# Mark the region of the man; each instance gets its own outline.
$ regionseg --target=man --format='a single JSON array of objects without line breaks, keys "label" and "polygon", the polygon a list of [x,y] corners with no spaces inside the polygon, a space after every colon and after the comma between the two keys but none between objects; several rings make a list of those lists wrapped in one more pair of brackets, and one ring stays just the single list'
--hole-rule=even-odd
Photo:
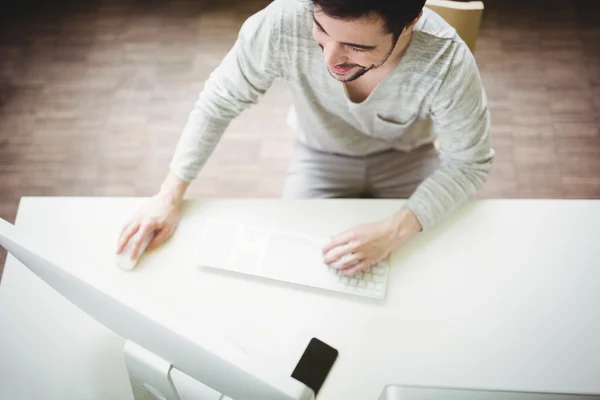
[{"label": "man", "polygon": [[[430,228],[476,193],[488,176],[494,152],[490,147],[488,107],[475,61],[467,46],[441,17],[424,7],[425,0],[276,0],[245,22],[234,46],[208,80],[189,118],[170,166],[170,172],[159,191],[124,228],[118,246],[120,252],[137,231],[141,231],[134,246],[138,248],[143,237],[154,232],[149,248],[159,246],[172,235],[179,221],[179,211],[184,193],[212,152],[230,121],[264,94],[276,77],[290,84],[294,101],[288,120],[297,136],[297,145],[283,191],[284,197],[377,197],[408,198],[406,205],[388,219],[356,227],[333,238],[323,250],[325,263],[352,275],[383,259],[393,250],[422,230]],[[439,150],[432,145],[437,138]]]}]

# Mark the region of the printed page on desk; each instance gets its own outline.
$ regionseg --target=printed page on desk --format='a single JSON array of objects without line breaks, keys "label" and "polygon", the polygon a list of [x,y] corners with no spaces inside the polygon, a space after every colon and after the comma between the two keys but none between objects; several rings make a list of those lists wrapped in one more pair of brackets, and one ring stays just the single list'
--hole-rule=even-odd
[{"label": "printed page on desk", "polygon": [[307,236],[285,231],[279,231],[214,219],[210,219],[204,228],[198,256],[199,265],[293,282],[303,283],[310,282],[319,283],[330,272],[330,268],[324,264],[321,251],[327,240],[323,238]]}]

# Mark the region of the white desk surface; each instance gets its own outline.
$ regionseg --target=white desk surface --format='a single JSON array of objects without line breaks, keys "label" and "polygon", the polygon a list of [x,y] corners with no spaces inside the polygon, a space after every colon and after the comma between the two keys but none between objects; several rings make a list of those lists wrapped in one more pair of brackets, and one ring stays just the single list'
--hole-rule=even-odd
[{"label": "white desk surface", "polygon": [[[145,199],[105,198],[22,198],[16,225],[29,233],[53,260],[104,290],[158,317],[168,314],[171,321],[180,319],[200,330],[215,330],[248,354],[289,374],[312,336],[317,337],[339,350],[339,357],[320,394],[319,399],[377,399],[386,384],[398,383],[506,389],[600,393],[600,201],[569,200],[490,200],[469,203],[433,231],[422,234],[395,253],[386,300],[378,301],[313,289],[197,270],[194,264],[195,242],[206,217],[221,217],[264,226],[328,236],[359,223],[373,221],[391,214],[403,204],[402,200],[344,200],[216,199],[187,202],[178,232],[166,246],[145,255],[136,271],[128,274],[114,267],[114,248],[119,229]],[[122,354],[124,341],[61,297],[10,256],[0,286],[0,399],[122,400],[132,398]]]}]

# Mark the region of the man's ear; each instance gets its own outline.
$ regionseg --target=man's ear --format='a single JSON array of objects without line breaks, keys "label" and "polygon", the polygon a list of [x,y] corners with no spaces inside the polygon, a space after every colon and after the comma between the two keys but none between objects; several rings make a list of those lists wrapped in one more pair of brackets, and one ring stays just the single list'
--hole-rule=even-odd
[{"label": "man's ear", "polygon": [[423,15],[423,11],[421,11],[417,17],[409,24],[405,27],[401,34],[401,36],[403,36],[412,32],[412,30],[416,24],[422,16]]},{"label": "man's ear", "polygon": [[416,24],[422,16],[423,15],[423,11],[421,11],[417,17],[407,26],[407,28],[412,29]]}]

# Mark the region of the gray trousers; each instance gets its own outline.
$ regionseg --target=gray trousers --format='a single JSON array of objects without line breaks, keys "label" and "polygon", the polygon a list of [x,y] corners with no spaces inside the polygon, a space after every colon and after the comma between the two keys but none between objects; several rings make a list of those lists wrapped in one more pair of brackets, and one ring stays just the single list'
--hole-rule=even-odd
[{"label": "gray trousers", "polygon": [[301,143],[297,143],[284,185],[283,198],[408,198],[425,178],[426,178],[440,165],[437,151],[433,145],[426,145],[409,152],[390,150],[362,157],[349,156],[322,152],[312,149]]}]

